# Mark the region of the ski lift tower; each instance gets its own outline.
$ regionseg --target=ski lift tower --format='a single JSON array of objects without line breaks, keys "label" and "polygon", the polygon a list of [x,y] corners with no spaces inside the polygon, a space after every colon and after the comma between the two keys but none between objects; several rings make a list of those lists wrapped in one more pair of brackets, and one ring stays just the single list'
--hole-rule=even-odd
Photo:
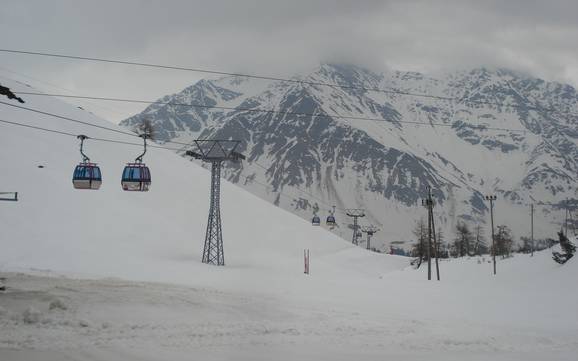
[{"label": "ski lift tower", "polygon": [[346,211],[346,215],[353,218],[354,222],[353,227],[353,232],[352,243],[356,245],[358,245],[358,240],[359,236],[358,229],[358,218],[364,217],[366,212],[362,209],[347,209]]},{"label": "ski lift tower", "polygon": [[220,176],[221,166],[223,162],[228,161],[239,162],[245,159],[245,156],[235,151],[241,141],[231,140],[194,140],[198,152],[190,151],[186,151],[186,155],[206,162],[211,163],[211,182],[210,205],[202,261],[203,263],[222,266],[224,263],[224,258],[222,232],[220,210]]},{"label": "ski lift tower", "polygon": [[375,226],[371,225],[370,226],[362,227],[362,232],[366,233],[367,234],[366,249],[369,250],[371,249],[370,243],[371,239],[372,236],[379,231]]}]

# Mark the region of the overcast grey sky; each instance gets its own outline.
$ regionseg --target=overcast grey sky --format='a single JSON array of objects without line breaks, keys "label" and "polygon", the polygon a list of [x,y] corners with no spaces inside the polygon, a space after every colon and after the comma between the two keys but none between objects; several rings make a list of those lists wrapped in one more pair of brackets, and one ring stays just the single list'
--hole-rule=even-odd
[{"label": "overcast grey sky", "polygon": [[[379,1],[267,0],[193,1],[81,0],[21,1],[0,0],[0,20],[1,48],[16,49],[128,60],[278,76],[287,76],[324,62],[351,62],[377,69],[414,70],[428,73],[481,66],[497,66],[523,71],[542,78],[578,85],[578,1],[553,0],[451,1]],[[0,53],[0,67],[32,77],[83,95],[153,99],[179,90],[201,78],[201,74],[160,70]],[[118,103],[100,103],[101,107],[87,107],[110,120],[119,121],[144,107]],[[32,85],[48,90],[57,90],[30,80]]]}]

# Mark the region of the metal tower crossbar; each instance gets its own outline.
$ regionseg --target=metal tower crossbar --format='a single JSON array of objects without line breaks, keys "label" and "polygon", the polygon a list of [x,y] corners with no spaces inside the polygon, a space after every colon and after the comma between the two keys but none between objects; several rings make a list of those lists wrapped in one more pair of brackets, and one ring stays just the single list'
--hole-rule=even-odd
[{"label": "metal tower crossbar", "polygon": [[233,161],[237,162],[245,159],[245,156],[235,151],[241,141],[231,140],[195,140],[198,152],[188,150],[185,155],[211,163],[211,184],[210,203],[208,219],[202,261],[203,263],[222,266],[224,264],[224,256],[221,219],[220,210],[220,182],[221,166],[224,161]]},{"label": "metal tower crossbar", "polygon": [[346,211],[346,215],[350,217],[353,217],[354,222],[353,226],[353,230],[352,243],[356,245],[358,245],[359,244],[358,239],[358,227],[359,229],[358,222],[358,218],[364,217],[366,212],[362,209],[347,209]]},{"label": "metal tower crossbar", "polygon": [[194,142],[199,152],[187,151],[186,154],[198,159],[209,162],[216,161],[236,161],[245,160],[244,156],[236,151],[236,150],[241,141],[231,140],[206,140],[203,139],[199,140],[195,140]]}]

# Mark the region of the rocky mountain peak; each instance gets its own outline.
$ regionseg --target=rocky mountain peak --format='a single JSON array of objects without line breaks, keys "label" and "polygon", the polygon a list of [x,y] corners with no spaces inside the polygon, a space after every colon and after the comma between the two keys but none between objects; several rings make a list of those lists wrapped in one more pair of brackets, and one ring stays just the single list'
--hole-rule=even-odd
[{"label": "rocky mountain peak", "polygon": [[[546,111],[539,107],[552,106],[577,112],[578,96],[574,88],[533,78],[509,70],[481,68],[457,72],[438,78],[416,73],[394,71],[381,74],[349,64],[323,64],[312,72],[294,77],[314,84],[231,77],[200,81],[179,93],[163,98],[164,102],[185,102],[193,106],[154,105],[121,123],[132,128],[145,116],[151,118],[162,140],[205,138],[233,138],[241,141],[241,149],[247,156],[247,162],[225,165],[224,174],[228,179],[286,209],[308,218],[315,208],[364,208],[368,212],[365,221],[381,228],[382,243],[410,239],[412,225],[422,212],[420,200],[431,186],[436,201],[440,227],[450,234],[457,221],[464,220],[474,225],[487,222],[487,206],[484,202],[484,194],[497,194],[508,209],[501,220],[515,231],[526,229],[526,205],[539,200],[553,204],[575,195],[578,152],[578,118]],[[543,209],[544,230],[556,223],[553,211]],[[348,238],[349,231],[345,223],[333,231]],[[442,98],[413,96],[405,93],[437,95]],[[369,90],[373,88],[388,89],[384,92]],[[336,215],[346,223],[345,214]]]}]

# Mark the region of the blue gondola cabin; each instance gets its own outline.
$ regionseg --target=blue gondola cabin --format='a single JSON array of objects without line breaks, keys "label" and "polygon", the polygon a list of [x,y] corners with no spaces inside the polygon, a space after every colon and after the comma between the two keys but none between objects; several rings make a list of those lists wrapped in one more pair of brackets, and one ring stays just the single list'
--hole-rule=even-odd
[{"label": "blue gondola cabin", "polygon": [[100,188],[102,181],[102,177],[100,169],[96,163],[83,162],[76,166],[75,170],[74,170],[72,182],[75,189],[84,189],[97,190]]},{"label": "blue gondola cabin", "polygon": [[122,189],[126,191],[139,191],[144,192],[149,190],[151,183],[151,177],[149,168],[143,163],[128,163],[125,167],[123,172],[121,181]]}]

